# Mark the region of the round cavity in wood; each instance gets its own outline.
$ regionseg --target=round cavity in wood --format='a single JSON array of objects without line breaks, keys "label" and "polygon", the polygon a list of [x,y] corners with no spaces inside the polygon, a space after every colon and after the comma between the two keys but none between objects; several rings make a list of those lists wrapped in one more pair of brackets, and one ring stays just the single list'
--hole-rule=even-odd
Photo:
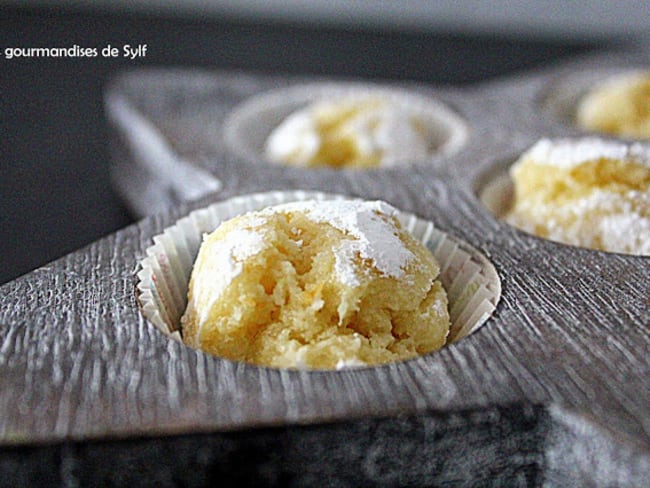
[{"label": "round cavity in wood", "polygon": [[[137,276],[136,295],[142,313],[146,319],[171,338],[182,342],[180,320],[187,304],[187,293],[192,267],[204,234],[213,230],[223,221],[249,211],[292,201],[342,199],[346,196],[304,191],[289,191],[254,194],[237,197],[194,211],[154,238],[154,244],[146,250],[147,257],[141,261]],[[440,278],[448,296],[451,325],[448,343],[454,342],[468,336],[484,324],[495,310],[501,295],[500,279],[492,263],[481,253],[469,244],[436,228],[432,223],[400,211],[397,216],[402,226],[429,248],[440,264]]]},{"label": "round cavity in wood", "polygon": [[357,83],[316,83],[314,84],[298,85],[283,89],[270,91],[253,97],[239,105],[229,116],[224,125],[224,140],[230,151],[247,161],[255,163],[280,164],[272,161],[267,157],[265,146],[271,132],[277,127],[290,115],[316,102],[325,101],[334,101],[344,98],[375,98],[391,104],[408,115],[417,118],[426,134],[428,151],[426,158],[417,160],[408,159],[398,160],[384,166],[428,163],[457,151],[467,142],[468,130],[466,122],[448,106],[436,99],[419,93],[397,88],[378,85]]}]

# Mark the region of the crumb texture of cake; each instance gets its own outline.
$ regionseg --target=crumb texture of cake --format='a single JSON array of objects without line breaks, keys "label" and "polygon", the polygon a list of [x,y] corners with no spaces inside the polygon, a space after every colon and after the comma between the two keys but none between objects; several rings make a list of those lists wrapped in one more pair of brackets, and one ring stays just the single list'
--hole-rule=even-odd
[{"label": "crumb texture of cake", "polygon": [[577,139],[541,140],[521,156],[510,171],[515,190],[514,204],[505,218],[508,223],[535,235],[559,242],[604,251],[640,255],[650,255],[650,147],[639,143],[629,144],[593,138]]},{"label": "crumb texture of cake", "polygon": [[638,71],[615,76],[596,86],[585,95],[578,105],[576,115],[576,121],[579,126],[586,129],[608,134],[639,139],[650,139],[650,71]]},{"label": "crumb texture of cake", "polygon": [[378,364],[411,358],[440,348],[445,344],[450,325],[446,293],[438,279],[439,265],[428,249],[401,227],[395,216],[395,209],[386,203],[349,200],[291,202],[242,215],[222,223],[214,232],[205,236],[193,269],[188,292],[188,305],[182,320],[183,340],[189,345],[221,357],[271,367],[329,369]]},{"label": "crumb texture of cake", "polygon": [[310,167],[318,166],[367,168],[381,166],[391,166],[402,161],[415,161],[425,159],[431,155],[433,149],[428,138],[429,131],[423,118],[397,103],[377,96],[354,97],[349,96],[333,101],[319,101],[291,114],[272,131],[267,140],[265,150],[267,157],[274,162],[287,165]]}]

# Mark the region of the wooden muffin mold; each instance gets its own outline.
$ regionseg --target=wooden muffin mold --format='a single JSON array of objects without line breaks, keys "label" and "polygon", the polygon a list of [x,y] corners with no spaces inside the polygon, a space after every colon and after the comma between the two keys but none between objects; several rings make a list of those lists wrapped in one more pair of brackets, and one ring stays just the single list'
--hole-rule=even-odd
[{"label": "wooden muffin mold", "polygon": [[[304,171],[253,161],[233,150],[225,138],[225,121],[254,97],[315,83],[349,83],[341,80],[197,70],[150,70],[127,73],[108,86],[106,104],[115,158],[111,174],[116,188],[144,220],[1,287],[0,297],[2,387],[0,395],[0,437],[5,444],[180,433],[220,432],[274,425],[284,426],[433,411],[449,413],[507,405],[543,405],[546,411],[571,411],[574,436],[559,450],[552,433],[534,440],[547,461],[566,459],[565,469],[581,468],[577,478],[602,464],[620,480],[645,480],[650,472],[650,392],[646,385],[650,363],[650,259],[593,251],[549,242],[515,230],[497,218],[481,201],[479,189],[504,174],[510,162],[541,138],[567,137],[584,134],[551,108],[554,89],[582,73],[649,65],[647,49],[631,53],[606,53],[478,85],[462,87],[434,86],[412,83],[381,83],[385,87],[439,101],[453,112],[467,128],[466,139],[456,149],[428,162],[367,171],[319,169]],[[268,190],[324,192],[365,199],[383,199],[477,249],[493,265],[501,281],[501,298],[486,325],[470,336],[428,356],[382,367],[344,370],[336,374],[263,368],[217,359],[170,340],[143,319],[133,295],[134,273],[154,238],[193,210]],[[593,452],[594,438],[604,447]]]}]

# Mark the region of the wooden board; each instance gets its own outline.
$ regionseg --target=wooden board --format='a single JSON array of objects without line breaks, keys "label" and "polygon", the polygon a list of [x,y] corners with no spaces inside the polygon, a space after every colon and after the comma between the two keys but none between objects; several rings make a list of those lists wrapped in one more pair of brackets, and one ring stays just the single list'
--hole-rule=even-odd
[{"label": "wooden board", "polygon": [[[78,439],[224,431],[262,426],[304,424],[429,411],[451,412],[520,403],[562,407],[608,435],[607,440],[638,452],[644,470],[650,451],[650,259],[602,253],[552,243],[515,230],[496,219],[478,199],[479,189],[539,137],[579,134],[545,103],[552,87],[582,70],[616,69],[646,62],[640,53],[623,56],[609,54],[541,72],[466,89],[407,86],[422,94],[434,96],[456,110],[469,126],[469,141],[459,152],[426,164],[371,171],[295,170],[246,161],[226,149],[220,135],[222,117],[252,94],[306,80],[216,72],[162,71],[134,73],[112,85],[108,109],[115,126],[116,181],[135,209],[161,212],[1,287],[0,295],[0,439],[3,445]],[[386,200],[402,210],[415,213],[476,247],[493,262],[502,280],[503,296],[494,316],[477,333],[449,347],[416,360],[381,367],[328,372],[275,370],[221,360],[169,340],[141,318],[134,299],[135,269],[154,236],[193,208],[252,191],[311,189]],[[147,130],[135,136],[111,110],[117,102],[130,108]],[[189,204],[178,201],[203,196]]]}]

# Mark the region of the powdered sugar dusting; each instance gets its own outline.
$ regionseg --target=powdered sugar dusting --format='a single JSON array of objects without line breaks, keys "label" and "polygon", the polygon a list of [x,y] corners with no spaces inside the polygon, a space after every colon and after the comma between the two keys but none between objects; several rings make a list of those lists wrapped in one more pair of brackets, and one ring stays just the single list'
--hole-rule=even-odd
[{"label": "powdered sugar dusting", "polygon": [[[330,200],[326,201],[300,201],[269,207],[263,210],[242,215],[238,228],[231,229],[225,238],[211,240],[205,255],[197,262],[197,269],[193,274],[195,294],[190,305],[196,309],[196,304],[206,304],[199,320],[200,325],[207,319],[213,304],[219,299],[226,288],[243,271],[243,261],[261,252],[265,247],[264,231],[260,228],[267,222],[267,216],[278,213],[300,212],[314,222],[330,224],[349,236],[335,250],[335,273],[341,282],[352,287],[360,285],[357,258],[368,260],[384,276],[399,278],[405,274],[404,267],[415,257],[400,240],[391,217],[398,211],[385,202],[378,201],[370,202],[347,200]],[[204,244],[211,237],[204,235]]]},{"label": "powdered sugar dusting", "polygon": [[[650,187],[639,191],[630,187],[626,189],[619,184],[614,189],[591,186],[585,193],[573,195],[566,193],[568,200],[543,203],[533,195],[521,195],[507,219],[512,225],[559,242],[612,252],[646,255],[650,254]],[[640,165],[650,168],[650,144],[627,143],[590,137],[578,139],[541,140],[525,153],[513,167],[512,173],[516,182],[518,170],[525,172],[528,165],[543,165],[568,170],[581,164],[598,161],[602,159]],[[579,177],[566,175],[567,179]]]},{"label": "powdered sugar dusting", "polygon": [[[306,165],[314,160],[324,141],[324,137],[319,121],[323,113],[341,112],[343,131],[355,141],[363,155],[379,155],[381,165],[392,166],[401,161],[414,161],[424,159],[430,156],[430,135],[423,130],[424,124],[410,106],[404,104],[390,103],[369,97],[359,99],[354,97],[333,101],[319,101],[290,115],[277,127],[272,131],[266,143],[266,154],[273,161]],[[318,161],[324,164],[328,161]]]},{"label": "powdered sugar dusting", "polygon": [[603,249],[637,254],[646,256],[650,256],[650,219],[641,217],[637,214],[619,215],[604,217],[599,226],[601,229]]},{"label": "powdered sugar dusting", "polygon": [[320,138],[316,124],[312,116],[308,112],[300,111],[290,115],[282,124],[272,131],[266,142],[266,153],[272,161],[282,161],[303,162],[310,161],[316,154],[320,146]]},{"label": "powdered sugar dusting", "polygon": [[563,168],[570,168],[591,161],[597,160],[602,158],[616,160],[632,160],[642,165],[650,167],[650,146],[639,143],[629,144],[592,137],[579,139],[561,139],[557,140],[543,139],[539,141],[523,154],[515,167],[529,161],[540,164]]},{"label": "powdered sugar dusting", "polygon": [[[262,233],[248,229],[233,229],[228,235],[227,239],[214,240],[210,243],[209,252],[201,261],[200,272],[193,273],[195,295],[191,299],[197,303],[206,303],[210,305],[202,308],[203,313],[199,320],[200,324],[207,320],[211,308],[234,278],[242,272],[243,268],[242,262],[262,251],[264,247],[264,238]],[[204,243],[210,237],[204,235]]]},{"label": "powdered sugar dusting", "polygon": [[328,201],[304,201],[288,203],[267,209],[263,212],[302,212],[313,222],[330,224],[354,239],[344,240],[336,251],[336,273],[341,282],[350,286],[356,286],[360,283],[354,258],[358,256],[369,260],[378,271],[385,276],[399,278],[404,275],[404,269],[414,257],[401,240],[390,217],[396,215],[397,210],[385,202],[379,201],[332,200]]},{"label": "powdered sugar dusting", "polygon": [[548,238],[555,241],[613,252],[641,255],[650,255],[650,194],[632,191],[621,194],[598,190],[594,190],[586,196],[572,200],[569,204],[560,206],[533,204],[528,202],[520,207],[518,212],[508,217],[508,222],[533,234],[538,225],[543,224]]}]

